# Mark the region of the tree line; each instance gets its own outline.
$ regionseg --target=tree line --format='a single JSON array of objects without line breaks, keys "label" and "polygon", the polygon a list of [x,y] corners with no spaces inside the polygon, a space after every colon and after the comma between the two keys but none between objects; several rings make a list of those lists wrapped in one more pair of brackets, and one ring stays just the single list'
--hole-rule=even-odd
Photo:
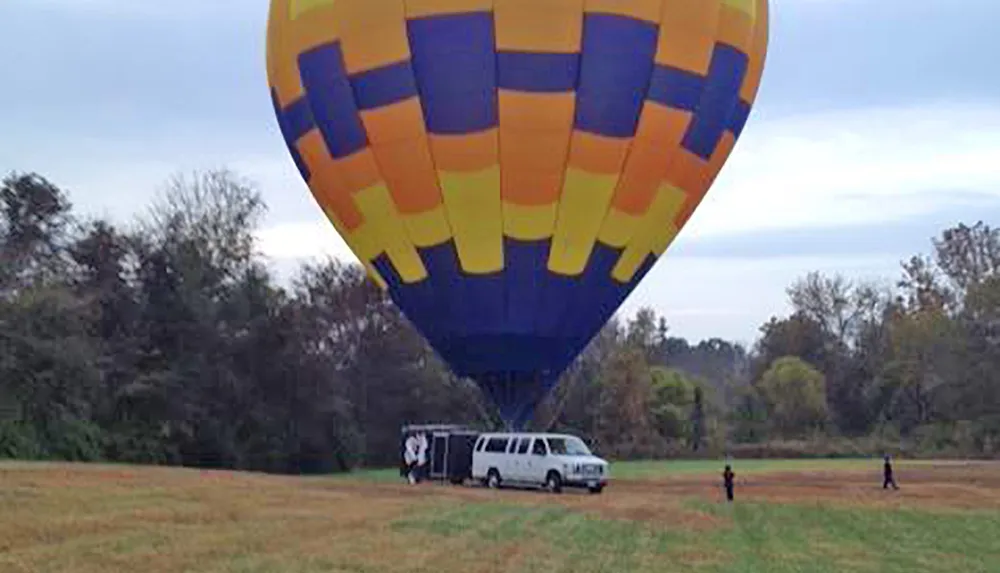
[{"label": "tree line", "polygon": [[[400,426],[407,423],[450,422],[486,429],[499,427],[499,420],[474,383],[455,377],[359,266],[332,259],[303,265],[287,285],[274,276],[254,239],[267,209],[255,185],[224,169],[172,179],[149,209],[128,226],[77,214],[66,192],[37,173],[12,173],[0,182],[0,458],[127,462],[289,473],[322,473],[398,463]],[[767,321],[751,349],[718,338],[694,343],[670,334],[666,318],[649,309],[608,322],[536,412],[533,429],[571,431],[589,440],[600,453],[616,458],[741,455],[844,455],[892,449],[927,455],[993,456],[1000,452],[1000,233],[982,222],[948,229],[933,241],[933,254],[905,261],[898,284],[887,286],[812,273],[788,287],[792,314]]]}]

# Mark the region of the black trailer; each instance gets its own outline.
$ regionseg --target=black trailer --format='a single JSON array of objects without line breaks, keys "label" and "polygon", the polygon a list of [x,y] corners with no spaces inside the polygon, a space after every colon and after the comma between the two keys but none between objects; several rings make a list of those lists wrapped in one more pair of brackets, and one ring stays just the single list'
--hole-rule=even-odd
[{"label": "black trailer", "polygon": [[421,435],[426,438],[425,464],[416,468],[416,479],[447,480],[454,484],[460,484],[471,477],[473,447],[481,432],[457,425],[437,424],[403,425],[400,440],[400,475],[405,478],[410,471],[405,459],[407,438]]}]

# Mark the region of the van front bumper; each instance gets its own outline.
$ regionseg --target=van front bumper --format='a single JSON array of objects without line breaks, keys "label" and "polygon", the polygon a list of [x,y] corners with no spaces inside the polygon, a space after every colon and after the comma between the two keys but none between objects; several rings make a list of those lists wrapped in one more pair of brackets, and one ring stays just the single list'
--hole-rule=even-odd
[{"label": "van front bumper", "polygon": [[564,478],[563,485],[567,487],[590,488],[595,488],[599,487],[603,489],[609,482],[608,478],[600,477],[590,478],[573,476],[565,479]]}]

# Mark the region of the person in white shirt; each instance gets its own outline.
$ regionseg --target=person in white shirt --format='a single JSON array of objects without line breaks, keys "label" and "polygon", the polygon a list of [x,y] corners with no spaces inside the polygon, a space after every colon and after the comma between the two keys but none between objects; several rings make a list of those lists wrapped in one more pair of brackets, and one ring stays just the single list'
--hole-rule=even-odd
[{"label": "person in white shirt", "polygon": [[405,440],[404,451],[404,461],[407,467],[407,479],[410,484],[416,483],[416,477],[415,472],[418,462],[419,457],[418,453],[419,447],[419,441],[416,436],[412,435]]}]

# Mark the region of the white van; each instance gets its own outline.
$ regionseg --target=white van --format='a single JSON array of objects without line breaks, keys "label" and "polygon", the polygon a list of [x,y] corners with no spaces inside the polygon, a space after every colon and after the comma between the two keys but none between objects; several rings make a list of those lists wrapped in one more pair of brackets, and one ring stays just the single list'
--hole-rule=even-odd
[{"label": "white van", "polygon": [[472,453],[472,477],[492,488],[499,488],[502,484],[534,487],[541,486],[556,494],[564,487],[585,487],[592,493],[600,493],[607,484],[609,479],[608,462],[595,456],[581,439],[571,435],[555,434],[505,433],[486,433],[479,436]]}]

